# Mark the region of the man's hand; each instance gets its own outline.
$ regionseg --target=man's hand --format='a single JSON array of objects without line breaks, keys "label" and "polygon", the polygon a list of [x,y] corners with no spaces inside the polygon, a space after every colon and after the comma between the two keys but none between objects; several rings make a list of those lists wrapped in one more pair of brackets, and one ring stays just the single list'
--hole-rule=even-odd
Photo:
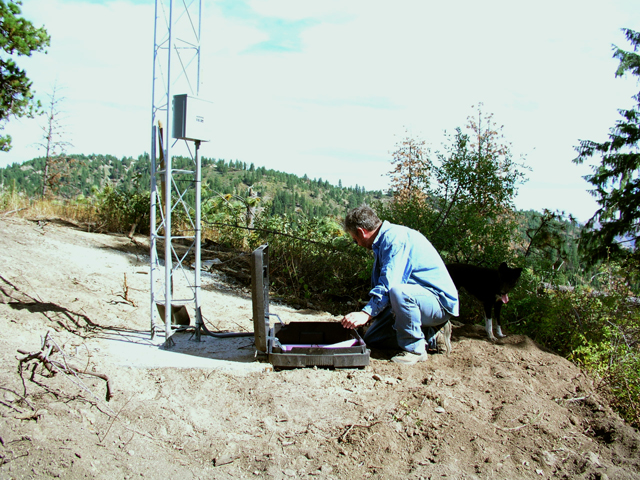
[{"label": "man's hand", "polygon": [[367,313],[363,311],[353,312],[346,315],[341,321],[342,326],[346,328],[353,329],[366,324],[372,317]]}]

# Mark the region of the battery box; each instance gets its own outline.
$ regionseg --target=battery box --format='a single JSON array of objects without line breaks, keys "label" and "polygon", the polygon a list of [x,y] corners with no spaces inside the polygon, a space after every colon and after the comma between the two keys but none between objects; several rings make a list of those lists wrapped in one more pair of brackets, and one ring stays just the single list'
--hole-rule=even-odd
[{"label": "battery box", "polygon": [[[318,366],[340,368],[360,368],[369,364],[370,352],[356,330],[346,329],[338,322],[291,322],[287,324],[282,323],[277,315],[269,313],[269,270],[268,245],[263,245],[252,252],[251,261],[253,321],[256,348],[267,355],[269,361],[274,367],[283,368]],[[278,322],[271,326],[271,317],[277,318]]]},{"label": "battery box", "polygon": [[196,141],[209,141],[212,129],[212,117],[211,113],[212,107],[211,103],[198,97],[182,94],[173,96],[173,138]]}]

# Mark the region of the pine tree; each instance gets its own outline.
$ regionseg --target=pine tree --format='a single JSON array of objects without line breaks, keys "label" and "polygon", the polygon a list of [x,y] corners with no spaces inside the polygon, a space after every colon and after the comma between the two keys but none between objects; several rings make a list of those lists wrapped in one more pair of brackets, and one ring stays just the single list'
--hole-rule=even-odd
[{"label": "pine tree", "polygon": [[[576,149],[579,155],[573,162],[580,165],[591,157],[601,156],[600,164],[593,166],[593,174],[583,177],[595,187],[590,192],[597,200],[599,208],[587,223],[583,237],[582,248],[587,257],[594,261],[608,257],[623,257],[635,251],[640,229],[640,143],[640,92],[632,97],[636,104],[628,109],[619,109],[621,117],[610,130],[608,141],[600,143],[588,140],[582,140]],[[619,65],[615,74],[617,78],[628,73],[640,77],[640,56],[637,52],[640,47],[640,33],[627,29],[622,29],[626,37],[633,47],[633,51],[626,51],[614,45],[613,57],[619,60]]]},{"label": "pine tree", "polygon": [[[31,89],[32,83],[26,75],[25,71],[19,68],[12,56],[30,56],[32,52],[42,51],[50,43],[50,38],[44,27],[37,28],[29,21],[21,17],[20,0],[0,0],[0,49],[5,55],[0,56],[0,127],[12,117],[32,116],[37,112],[39,105],[35,100]],[[0,135],[0,151],[9,151],[11,147],[11,135]]]}]

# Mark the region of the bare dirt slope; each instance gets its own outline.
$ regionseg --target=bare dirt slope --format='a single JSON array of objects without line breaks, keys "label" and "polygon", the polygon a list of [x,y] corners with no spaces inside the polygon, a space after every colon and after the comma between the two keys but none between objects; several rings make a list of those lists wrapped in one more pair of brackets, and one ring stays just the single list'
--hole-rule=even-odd
[{"label": "bare dirt slope", "polygon": [[[300,369],[276,372],[255,356],[251,338],[215,339],[208,337],[198,345],[182,333],[172,353],[149,342],[149,282],[147,253],[125,237],[90,233],[58,221],[37,222],[5,217],[0,222],[0,478],[375,478],[481,478],[518,479],[523,478],[638,479],[640,470],[640,434],[623,422],[594,390],[593,382],[571,363],[538,347],[526,337],[511,336],[495,344],[487,341],[480,327],[462,326],[455,328],[452,354],[431,356],[427,363],[410,366],[392,365],[381,352],[373,352],[371,365],[362,370]],[[238,331],[252,329],[249,291],[231,286],[218,277],[205,277],[203,311],[211,329]],[[22,377],[18,373],[20,351],[39,352],[46,333],[63,350],[48,357],[93,373],[109,375],[113,398],[106,402],[106,383],[101,377],[30,374],[37,361],[25,362]],[[311,314],[273,305],[284,320]]]}]

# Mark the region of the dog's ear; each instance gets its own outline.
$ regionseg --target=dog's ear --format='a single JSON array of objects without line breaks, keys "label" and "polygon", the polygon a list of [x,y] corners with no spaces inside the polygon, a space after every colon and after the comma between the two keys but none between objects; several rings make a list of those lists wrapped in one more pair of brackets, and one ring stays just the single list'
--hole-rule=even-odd
[{"label": "dog's ear", "polygon": [[501,272],[501,274],[507,271],[508,270],[508,266],[506,262],[503,262],[499,265],[498,270],[500,274]]}]

